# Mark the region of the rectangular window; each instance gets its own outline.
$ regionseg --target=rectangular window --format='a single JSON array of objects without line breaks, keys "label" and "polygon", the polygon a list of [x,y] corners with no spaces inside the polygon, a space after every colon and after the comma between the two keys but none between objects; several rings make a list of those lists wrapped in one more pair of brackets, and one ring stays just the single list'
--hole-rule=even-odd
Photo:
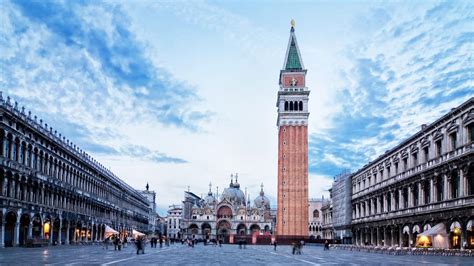
[{"label": "rectangular window", "polygon": [[413,202],[414,206],[418,206],[419,195],[418,184],[415,184],[413,191]]},{"label": "rectangular window", "polygon": [[470,142],[474,142],[474,124],[470,124],[468,127],[468,134],[469,140]]},{"label": "rectangular window", "polygon": [[426,147],[422,150],[424,150],[424,156],[425,162],[428,162],[429,160],[429,149],[430,148]]},{"label": "rectangular window", "polygon": [[441,140],[440,140],[436,142],[436,156],[441,156],[442,152],[442,144]]},{"label": "rectangular window", "polygon": [[436,189],[437,191],[437,200],[438,202],[443,200],[444,198],[443,192],[444,188],[444,179],[440,176],[439,178],[438,176]]},{"label": "rectangular window", "polygon": [[392,199],[391,198],[391,194],[387,194],[387,208],[389,213],[391,210]]},{"label": "rectangular window", "polygon": [[425,202],[423,203],[428,204],[429,204],[431,200],[430,197],[430,183],[429,181],[425,181],[424,190],[425,196],[424,194],[425,198]]},{"label": "rectangular window", "polygon": [[418,164],[418,157],[417,153],[415,153],[411,156],[413,156],[413,165],[415,168]]},{"label": "rectangular window", "polygon": [[404,158],[403,161],[403,166],[405,172],[408,168],[408,158]]},{"label": "rectangular window", "polygon": [[396,162],[395,165],[395,174],[398,174],[399,170],[398,167],[399,169],[398,165],[398,162]]},{"label": "rectangular window", "polygon": [[404,188],[403,191],[403,192],[404,208],[408,208],[408,188]]},{"label": "rectangular window", "polygon": [[391,171],[390,167],[387,167],[387,175],[388,179],[391,175],[390,169]]},{"label": "rectangular window", "polygon": [[398,210],[399,208],[399,193],[397,190],[395,193],[395,210]]},{"label": "rectangular window", "polygon": [[456,149],[457,145],[457,137],[456,133],[454,133],[450,135],[451,149],[453,152]]}]

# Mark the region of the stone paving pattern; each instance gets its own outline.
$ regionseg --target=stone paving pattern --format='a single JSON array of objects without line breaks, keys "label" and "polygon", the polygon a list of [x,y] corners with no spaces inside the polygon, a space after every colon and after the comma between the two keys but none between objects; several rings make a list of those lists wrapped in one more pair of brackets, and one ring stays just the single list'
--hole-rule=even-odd
[{"label": "stone paving pattern", "polygon": [[290,246],[279,246],[275,252],[272,246],[249,246],[245,249],[241,249],[236,245],[224,245],[220,247],[197,245],[193,248],[178,244],[160,248],[153,248],[147,247],[144,254],[136,255],[136,250],[131,246],[125,248],[121,251],[114,251],[113,247],[105,250],[100,246],[66,246],[42,248],[8,248],[0,249],[0,265],[100,265],[141,265],[145,264],[166,265],[290,265],[317,265],[321,264],[366,265],[384,265],[393,264],[404,265],[427,264],[448,265],[452,264],[463,265],[474,265],[474,258],[470,257],[409,256],[399,256],[359,252],[336,250],[325,251],[319,246],[305,246],[302,255],[292,255]]}]

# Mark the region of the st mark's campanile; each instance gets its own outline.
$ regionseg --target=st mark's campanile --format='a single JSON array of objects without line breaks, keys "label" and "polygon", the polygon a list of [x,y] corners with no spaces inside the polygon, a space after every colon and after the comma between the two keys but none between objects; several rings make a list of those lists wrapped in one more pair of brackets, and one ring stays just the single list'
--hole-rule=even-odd
[{"label": "st mark's campanile", "polygon": [[278,97],[277,99],[278,117],[277,121],[278,131],[278,195],[277,224],[276,233],[280,236],[308,236],[308,118],[309,114],[308,109],[308,100],[310,92],[305,83],[305,79],[307,71],[304,67],[297,41],[295,33],[295,22],[292,20],[289,39],[283,66],[283,68],[280,72]]}]

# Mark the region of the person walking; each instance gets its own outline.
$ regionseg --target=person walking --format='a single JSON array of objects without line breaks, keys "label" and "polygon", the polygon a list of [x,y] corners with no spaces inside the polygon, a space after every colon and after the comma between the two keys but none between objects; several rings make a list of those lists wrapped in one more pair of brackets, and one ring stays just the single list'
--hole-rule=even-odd
[{"label": "person walking", "polygon": [[108,250],[109,237],[106,237],[103,242],[104,244],[104,249]]},{"label": "person walking", "polygon": [[273,243],[274,249],[275,252],[277,248],[277,242],[275,239]]}]

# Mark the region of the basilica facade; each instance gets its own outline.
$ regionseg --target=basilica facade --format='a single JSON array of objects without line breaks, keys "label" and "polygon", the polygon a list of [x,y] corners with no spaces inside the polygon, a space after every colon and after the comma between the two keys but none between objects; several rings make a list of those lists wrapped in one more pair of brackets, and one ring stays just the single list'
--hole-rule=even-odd
[{"label": "basilica facade", "polygon": [[262,184],[260,194],[254,199],[252,204],[249,197],[241,190],[237,175],[235,175],[235,183],[232,179],[229,185],[220,196],[212,193],[210,185],[209,191],[205,197],[200,197],[193,193],[188,191],[185,192],[185,198],[183,202],[183,209],[181,227],[183,231],[183,237],[187,237],[199,239],[215,239],[220,238],[227,242],[232,242],[233,238],[237,237],[252,236],[254,242],[260,236],[270,236],[274,229],[275,218],[270,208],[270,201],[265,195]]},{"label": "basilica facade", "polygon": [[67,244],[102,240],[106,224],[124,235],[135,229],[141,231],[148,231],[149,204],[147,199],[78,147],[40,119],[11,101],[9,97],[3,99],[0,91],[0,247],[9,246],[23,246],[33,242],[39,242],[45,244]]}]

